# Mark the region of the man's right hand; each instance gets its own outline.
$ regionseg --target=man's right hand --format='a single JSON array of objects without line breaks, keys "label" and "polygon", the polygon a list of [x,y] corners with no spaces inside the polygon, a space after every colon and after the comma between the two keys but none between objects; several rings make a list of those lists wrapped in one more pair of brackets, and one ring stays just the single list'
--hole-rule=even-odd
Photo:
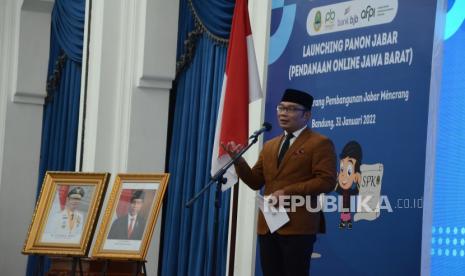
[{"label": "man's right hand", "polygon": [[234,158],[244,147],[245,146],[241,144],[237,144],[233,141],[229,141],[227,144],[221,143],[222,148],[226,151],[231,158]]}]

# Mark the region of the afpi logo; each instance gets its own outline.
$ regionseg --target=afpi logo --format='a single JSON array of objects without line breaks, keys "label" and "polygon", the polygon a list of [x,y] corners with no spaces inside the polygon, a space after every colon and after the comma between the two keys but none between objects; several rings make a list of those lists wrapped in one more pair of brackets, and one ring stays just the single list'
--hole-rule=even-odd
[{"label": "afpi logo", "polygon": [[375,15],[376,9],[374,8],[369,5],[363,10],[362,10],[361,14],[361,18],[363,19],[367,19],[369,22],[371,18],[375,17]]},{"label": "afpi logo", "polygon": [[319,11],[317,11],[315,15],[314,21],[313,24],[314,29],[317,33],[320,30],[321,26],[321,12]]}]

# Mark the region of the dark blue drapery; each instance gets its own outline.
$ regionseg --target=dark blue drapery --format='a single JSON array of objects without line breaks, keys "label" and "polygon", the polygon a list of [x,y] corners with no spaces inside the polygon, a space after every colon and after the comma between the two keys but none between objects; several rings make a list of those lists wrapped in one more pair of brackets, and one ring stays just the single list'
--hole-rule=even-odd
[{"label": "dark blue drapery", "polygon": [[[214,187],[197,201],[190,210],[185,207],[185,203],[208,182],[210,176],[211,158],[218,107],[226,60],[227,46],[216,44],[211,38],[211,34],[223,38],[228,38],[234,6],[233,1],[207,1],[208,3],[193,0],[192,4],[203,25],[210,33],[201,35],[196,43],[195,54],[187,69],[178,76],[175,90],[176,98],[169,164],[169,170],[171,177],[164,208],[163,243],[161,275],[225,275],[226,267],[227,244],[230,192],[224,192],[220,215],[218,249],[216,259],[212,254],[212,245],[215,234],[213,230],[214,210]],[[187,0],[180,3],[180,12],[178,42],[178,58],[184,52],[186,35],[196,26]],[[212,271],[212,262],[216,262],[216,271]]]},{"label": "dark blue drapery", "polygon": [[[39,169],[38,192],[40,191],[45,172],[49,170],[58,171],[75,171],[75,166],[80,94],[82,53],[85,13],[85,0],[56,0],[53,8],[51,22],[50,54],[49,59],[47,91],[48,95],[44,106],[43,115],[41,149]],[[27,274],[32,276],[37,262],[37,257],[31,256],[28,261]]]},{"label": "dark blue drapery", "polygon": [[[229,37],[230,30],[235,1],[233,0],[191,0],[195,12],[199,18],[202,23],[208,31],[216,36],[226,39]],[[183,39],[185,38],[179,37]]]}]

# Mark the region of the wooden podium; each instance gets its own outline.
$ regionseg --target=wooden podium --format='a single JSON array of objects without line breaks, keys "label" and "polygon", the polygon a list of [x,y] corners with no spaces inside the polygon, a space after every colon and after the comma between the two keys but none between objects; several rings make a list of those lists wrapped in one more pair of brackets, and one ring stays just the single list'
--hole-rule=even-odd
[{"label": "wooden podium", "polygon": [[[104,275],[111,276],[123,276],[146,275],[142,271],[140,262],[132,261],[99,260],[95,260],[87,258],[81,258],[83,276],[100,276]],[[47,275],[50,276],[72,276],[73,264],[73,258],[57,257],[51,257],[51,265]],[[75,274],[77,276],[81,275],[79,266],[77,264]],[[106,274],[104,273],[105,269],[106,265]]]}]

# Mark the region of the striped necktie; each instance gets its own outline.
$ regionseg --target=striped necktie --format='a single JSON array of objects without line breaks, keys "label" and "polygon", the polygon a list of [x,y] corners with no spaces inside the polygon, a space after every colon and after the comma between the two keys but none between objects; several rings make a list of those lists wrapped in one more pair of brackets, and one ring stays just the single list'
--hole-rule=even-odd
[{"label": "striped necktie", "polygon": [[278,168],[281,162],[284,157],[285,154],[289,148],[290,144],[290,140],[295,136],[291,133],[290,133],[286,135],[286,138],[282,146],[278,156]]}]

